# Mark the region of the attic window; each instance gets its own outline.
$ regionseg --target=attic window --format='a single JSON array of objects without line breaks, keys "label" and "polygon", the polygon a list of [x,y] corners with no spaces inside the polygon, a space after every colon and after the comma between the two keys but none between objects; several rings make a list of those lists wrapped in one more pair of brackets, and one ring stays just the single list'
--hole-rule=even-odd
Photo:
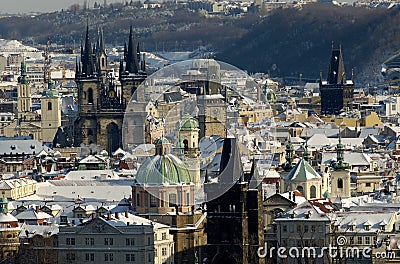
[{"label": "attic window", "polygon": [[16,146],[15,145],[11,145],[11,149],[14,150],[16,149]]},{"label": "attic window", "polygon": [[31,145],[30,147],[31,149],[35,149],[35,145]]}]

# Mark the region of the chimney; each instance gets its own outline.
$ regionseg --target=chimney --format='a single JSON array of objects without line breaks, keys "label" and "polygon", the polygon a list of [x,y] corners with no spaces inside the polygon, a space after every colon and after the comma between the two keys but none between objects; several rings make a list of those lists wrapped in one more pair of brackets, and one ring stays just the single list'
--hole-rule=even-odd
[{"label": "chimney", "polygon": [[35,212],[38,213],[39,211],[39,206],[35,206]]},{"label": "chimney", "polygon": [[128,218],[129,217],[128,210],[126,210],[125,213],[125,217]]},{"label": "chimney", "polygon": [[293,196],[293,202],[296,202],[295,192],[294,190],[292,194]]},{"label": "chimney", "polygon": [[115,218],[118,219],[119,219],[119,213],[117,212],[115,212]]},{"label": "chimney", "polygon": [[111,220],[111,213],[109,212],[107,216],[107,220]]},{"label": "chimney", "polygon": [[92,219],[95,219],[96,217],[96,213],[93,212],[91,215]]}]

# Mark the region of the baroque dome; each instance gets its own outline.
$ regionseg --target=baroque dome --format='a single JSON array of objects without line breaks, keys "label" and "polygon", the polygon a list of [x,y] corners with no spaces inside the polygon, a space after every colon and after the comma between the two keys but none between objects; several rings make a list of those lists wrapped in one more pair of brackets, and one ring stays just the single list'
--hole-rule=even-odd
[{"label": "baroque dome", "polygon": [[167,154],[165,155],[158,155],[150,157],[141,165],[136,175],[136,181],[140,184],[160,185],[163,184],[191,184],[191,177],[189,171],[183,161],[171,154]]}]

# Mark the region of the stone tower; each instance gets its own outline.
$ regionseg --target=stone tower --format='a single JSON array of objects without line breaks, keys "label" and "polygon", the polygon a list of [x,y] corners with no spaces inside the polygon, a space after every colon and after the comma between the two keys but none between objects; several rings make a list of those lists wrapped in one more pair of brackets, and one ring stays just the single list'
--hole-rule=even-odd
[{"label": "stone tower", "polygon": [[17,100],[18,114],[18,118],[24,120],[28,119],[27,117],[32,110],[32,106],[31,89],[29,78],[27,77],[25,61],[21,61],[21,75],[18,79],[17,92],[18,99]]},{"label": "stone tower", "polygon": [[[76,81],[78,88],[78,116],[74,126],[74,143],[77,147],[81,144],[89,145],[96,144],[101,148],[106,149],[110,154],[117,149],[122,146],[122,129],[125,112],[131,93],[146,77],[146,72],[131,71],[131,62],[126,72],[122,63],[123,74],[125,79],[120,75],[121,85],[121,90],[115,84],[113,79],[108,77],[107,62],[107,58],[102,30],[98,29],[98,38],[95,45],[92,46],[89,31],[89,27],[87,25],[85,43],[81,47],[81,57],[76,67]],[[135,61],[144,65],[142,61],[137,61],[137,49],[133,52],[126,52],[125,58],[128,62]],[[127,90],[129,90],[129,96],[125,96]],[[132,83],[125,80],[136,80]],[[133,38],[132,28],[130,38]]]},{"label": "stone tower", "polygon": [[61,100],[58,91],[54,89],[51,84],[51,80],[49,80],[49,85],[50,89],[44,92],[41,101],[41,110],[42,108],[41,116],[42,138],[43,142],[53,142],[53,141],[58,129],[61,125]]},{"label": "stone tower", "polygon": [[322,81],[322,74],[321,72],[319,87],[320,85],[321,107],[321,114],[338,114],[342,109],[347,108],[351,108],[352,104],[354,87],[353,75],[351,80],[347,80],[344,65],[341,46],[339,48],[335,48],[332,44],[332,53],[331,57],[330,64],[327,81]]},{"label": "stone tower", "polygon": [[350,184],[350,173],[347,168],[349,167],[348,163],[344,162],[344,147],[341,141],[340,130],[339,132],[339,140],[338,144],[336,148],[337,156],[337,162],[333,164],[333,171],[331,171],[331,197],[334,198],[336,197],[347,198],[351,197]]}]

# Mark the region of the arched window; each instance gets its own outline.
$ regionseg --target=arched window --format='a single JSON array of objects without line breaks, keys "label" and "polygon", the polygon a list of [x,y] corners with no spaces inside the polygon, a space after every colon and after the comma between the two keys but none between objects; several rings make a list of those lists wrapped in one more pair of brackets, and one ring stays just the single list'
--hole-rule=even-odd
[{"label": "arched window", "polygon": [[102,58],[102,67],[106,66],[105,65],[105,58]]},{"label": "arched window", "polygon": [[310,199],[316,198],[316,188],[313,184],[310,188]]},{"label": "arched window", "polygon": [[339,188],[343,188],[343,179],[339,178],[337,181],[337,187]]},{"label": "arched window", "polygon": [[188,150],[188,144],[189,146],[188,141],[186,138],[184,141],[183,139],[184,149],[187,150]]},{"label": "arched window", "polygon": [[93,90],[94,89],[90,88],[88,90],[88,102],[89,104],[93,104]]},{"label": "arched window", "polygon": [[48,102],[47,106],[47,110],[50,111],[52,110],[52,102]]},{"label": "arched window", "polygon": [[302,186],[298,186],[297,189],[300,193],[304,195],[304,188]]},{"label": "arched window", "polygon": [[93,131],[94,130],[90,129],[88,131],[88,136],[92,136],[93,135]]}]

